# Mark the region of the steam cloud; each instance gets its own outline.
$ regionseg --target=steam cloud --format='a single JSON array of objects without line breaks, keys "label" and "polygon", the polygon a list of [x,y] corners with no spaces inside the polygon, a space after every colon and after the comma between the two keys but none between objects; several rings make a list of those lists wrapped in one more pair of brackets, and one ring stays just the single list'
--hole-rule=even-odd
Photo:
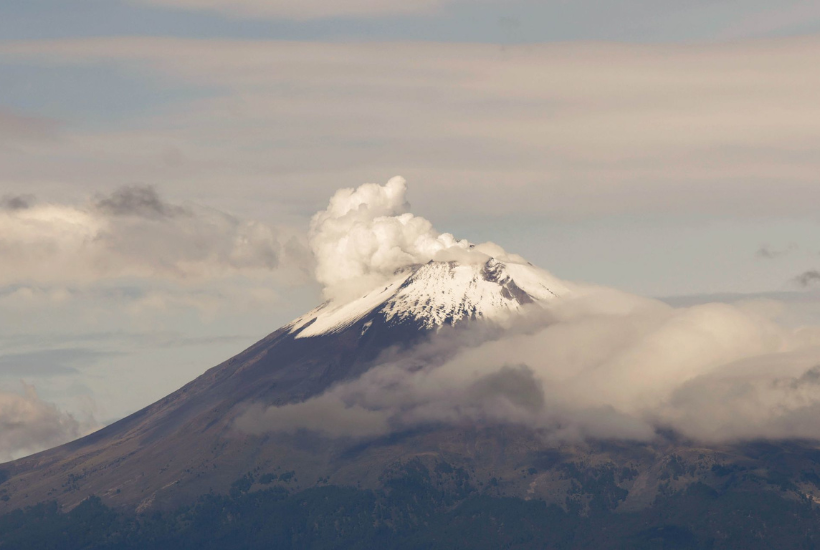
[{"label": "steam cloud", "polygon": [[434,229],[430,221],[407,212],[409,205],[405,198],[407,181],[398,176],[391,179],[383,186],[372,183],[362,185],[355,189],[349,188],[338,190],[331,199],[328,208],[318,213],[311,219],[310,244],[317,262],[316,279],[324,285],[327,299],[343,300],[357,297],[388,279],[400,268],[433,260],[485,261],[491,256],[499,258],[507,256],[504,250],[490,242],[475,246],[465,240],[458,240],[449,233],[440,233]]},{"label": "steam cloud", "polygon": [[[786,306],[774,301],[715,303],[675,308],[661,302],[605,288],[566,283],[574,292],[551,303],[548,309],[532,311],[510,327],[469,326],[440,332],[413,352],[397,359],[386,358],[358,379],[337,386],[305,402],[270,408],[255,407],[238,420],[238,428],[248,432],[313,430],[330,436],[373,437],[426,425],[476,423],[513,423],[527,425],[555,439],[606,438],[648,440],[667,429],[700,441],[726,441],[755,438],[820,438],[820,327],[789,328],[777,322]],[[395,178],[382,187],[371,184],[337,192],[327,209],[313,217],[311,244],[317,257],[317,275],[331,297],[351,290],[353,280],[370,284],[406,264],[427,261],[455,251],[475,253],[466,242],[435,231],[429,222],[406,212],[404,179]]]},{"label": "steam cloud", "polygon": [[557,439],[610,438],[649,440],[662,428],[701,441],[724,441],[757,438],[820,438],[820,327],[788,329],[776,324],[777,306],[766,301],[735,305],[709,304],[680,308],[602,288],[576,287],[576,296],[559,300],[548,310],[476,345],[466,345],[464,330],[438,336],[400,361],[386,361],[354,381],[336,387],[306,402],[248,412],[239,427],[250,432],[313,430],[332,436],[374,436],[431,424],[512,423],[527,425]]}]

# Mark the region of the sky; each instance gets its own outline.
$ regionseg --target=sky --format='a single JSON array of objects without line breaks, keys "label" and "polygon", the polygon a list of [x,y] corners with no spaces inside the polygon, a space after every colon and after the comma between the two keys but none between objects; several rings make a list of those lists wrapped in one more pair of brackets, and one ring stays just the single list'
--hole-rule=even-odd
[{"label": "sky", "polygon": [[493,241],[564,279],[591,282],[680,304],[763,296],[803,305],[820,281],[820,243],[816,240],[820,194],[820,9],[815,2],[716,1],[541,1],[253,0],[6,0],[0,7],[0,427],[0,458],[25,454],[88,431],[147,405],[322,301],[307,235],[310,219],[338,189],[404,176],[412,210],[439,229],[474,242]]}]

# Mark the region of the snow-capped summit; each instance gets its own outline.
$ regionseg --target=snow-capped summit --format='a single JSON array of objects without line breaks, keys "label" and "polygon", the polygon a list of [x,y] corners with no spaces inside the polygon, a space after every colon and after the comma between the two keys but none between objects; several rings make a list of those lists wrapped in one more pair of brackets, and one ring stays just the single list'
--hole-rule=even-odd
[{"label": "snow-capped summit", "polygon": [[497,320],[519,311],[528,304],[543,304],[568,292],[564,285],[548,273],[528,263],[491,258],[482,263],[465,263],[454,261],[431,261],[425,264],[409,266],[396,273],[394,278],[354,300],[343,303],[327,302],[295,320],[287,327],[297,339],[337,333],[368,317],[375,316],[389,326],[409,323],[420,329],[434,329],[472,319]]}]

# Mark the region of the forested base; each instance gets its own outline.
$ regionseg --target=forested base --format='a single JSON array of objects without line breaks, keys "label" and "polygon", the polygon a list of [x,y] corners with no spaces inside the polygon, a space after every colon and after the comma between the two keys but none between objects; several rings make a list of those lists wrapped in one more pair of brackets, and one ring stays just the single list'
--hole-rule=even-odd
[{"label": "forested base", "polygon": [[[586,516],[538,501],[483,495],[471,486],[468,479],[443,487],[435,473],[416,465],[386,484],[385,490],[378,492],[331,486],[318,487],[290,495],[282,486],[249,492],[249,483],[239,480],[229,496],[206,495],[194,506],[166,513],[135,516],[113,511],[96,498],[90,498],[66,514],[58,511],[56,504],[46,504],[0,516],[0,548],[27,550],[120,549],[216,550],[247,549],[497,549],[591,548],[598,549],[703,549],[813,548],[820,537],[820,516],[810,502],[785,498],[774,490],[717,492],[699,483],[679,493],[661,498],[652,507],[639,513],[622,514],[598,507],[590,507]],[[601,494],[612,496],[604,486]]]}]

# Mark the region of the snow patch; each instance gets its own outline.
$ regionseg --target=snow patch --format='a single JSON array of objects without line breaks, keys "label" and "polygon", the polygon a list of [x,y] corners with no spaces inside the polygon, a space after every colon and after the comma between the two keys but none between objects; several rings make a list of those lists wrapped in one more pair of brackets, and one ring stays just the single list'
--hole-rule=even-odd
[{"label": "snow patch", "polygon": [[295,338],[301,338],[338,332],[348,327],[368,314],[392,296],[401,285],[411,274],[404,272],[382,287],[375,289],[356,300],[350,302],[339,304],[329,301],[290,324],[290,332],[295,332],[312,321],[314,322],[299,332]]},{"label": "snow patch", "polygon": [[[370,291],[359,299],[342,303],[328,302],[291,323],[287,328],[299,338],[310,337],[339,332],[372,313],[381,314],[388,325],[412,321],[421,329],[435,329],[447,324],[451,325],[469,319],[492,319],[499,320],[519,312],[529,303],[543,304],[569,292],[565,285],[545,271],[524,262],[502,262],[492,258],[484,263],[468,263],[433,261],[404,270],[386,284]],[[361,328],[363,334],[373,325],[371,320]]]}]

